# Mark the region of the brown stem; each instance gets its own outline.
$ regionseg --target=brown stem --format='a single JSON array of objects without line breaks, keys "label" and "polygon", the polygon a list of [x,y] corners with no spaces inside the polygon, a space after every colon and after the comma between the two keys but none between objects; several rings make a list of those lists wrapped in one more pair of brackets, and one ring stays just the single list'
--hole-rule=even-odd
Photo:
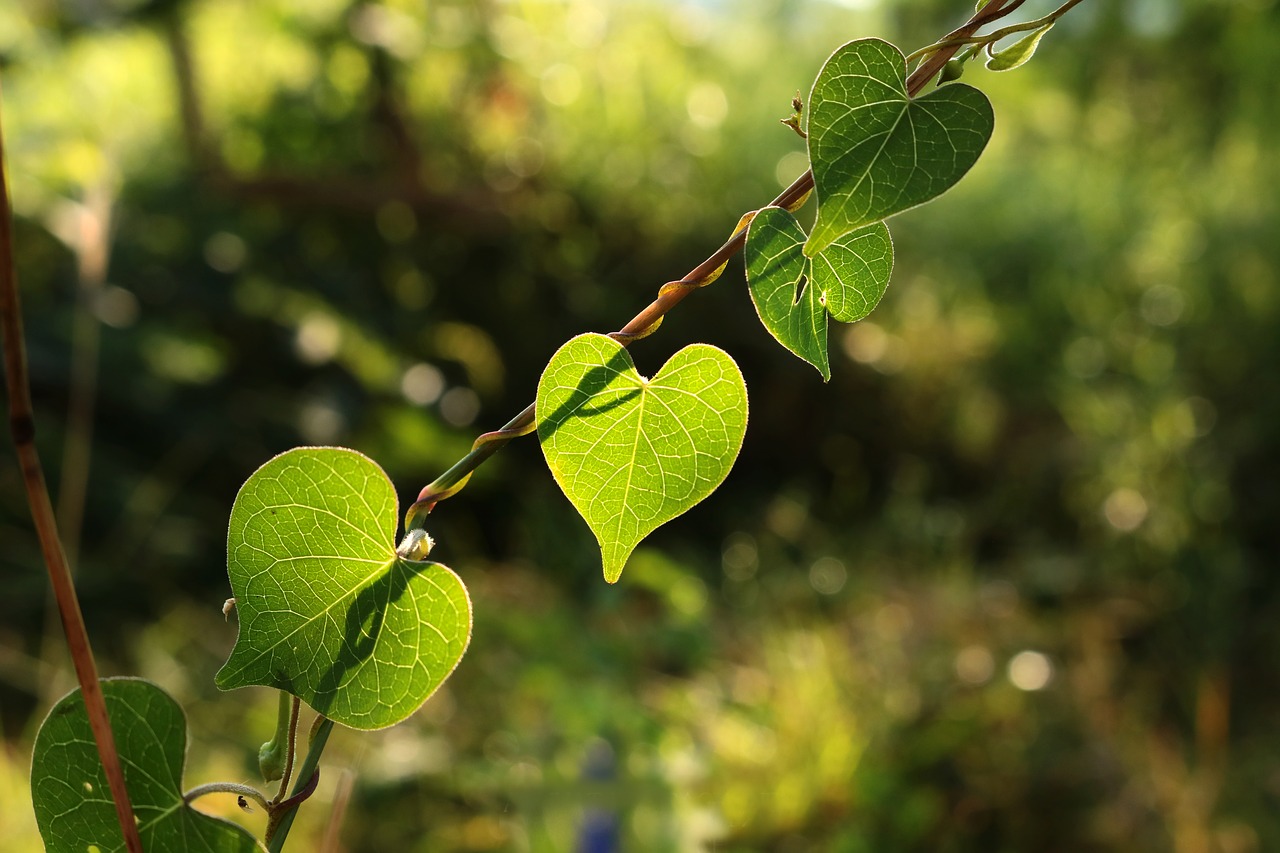
[{"label": "brown stem", "polygon": [[[727,241],[710,256],[681,279],[662,285],[656,298],[621,329],[608,335],[625,346],[655,331],[665,315],[692,292],[713,282],[721,273],[730,259],[743,248],[749,223],[755,215],[754,211],[743,216]],[[406,531],[421,527],[436,504],[461,490],[477,467],[513,439],[534,431],[535,408],[531,403],[499,430],[483,434],[476,440],[471,451],[437,479],[422,489],[417,499],[407,510],[405,523]],[[991,0],[962,26],[948,34],[947,39],[966,38],[983,26],[1008,14],[1024,0]],[[918,95],[961,46],[953,45],[938,50],[907,78],[906,86],[909,96]],[[768,205],[794,211],[807,200],[814,186],[812,171],[806,171]]]},{"label": "brown stem", "polygon": [[34,439],[35,433],[14,259],[11,208],[4,169],[3,139],[0,133],[0,326],[2,330],[5,372],[10,404],[10,428],[37,534],[85,704],[87,715],[114,802],[127,851],[142,853],[142,847],[127,790],[95,662],[66,557],[58,535],[57,524]]},{"label": "brown stem", "polygon": [[[1009,14],[1026,0],[992,0],[974,14],[965,24],[950,33],[940,41],[949,41],[969,38],[981,27]],[[942,68],[959,50],[964,45],[957,43],[942,48],[928,57],[909,77],[907,83],[908,94],[916,96]]]}]

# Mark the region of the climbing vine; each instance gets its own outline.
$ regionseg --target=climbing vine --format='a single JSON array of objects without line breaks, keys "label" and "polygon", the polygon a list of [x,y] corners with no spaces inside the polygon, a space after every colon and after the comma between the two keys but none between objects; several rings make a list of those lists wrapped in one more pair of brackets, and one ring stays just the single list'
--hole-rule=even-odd
[{"label": "climbing vine", "polygon": [[[560,346],[542,373],[533,402],[500,429],[478,437],[471,451],[421,491],[404,516],[404,534],[397,540],[399,510],[392,482],[372,459],[343,448],[297,448],[268,461],[245,482],[232,507],[227,547],[228,571],[239,637],[215,681],[224,690],[259,684],[281,690],[277,730],[259,753],[263,780],[279,783],[274,795],[231,781],[182,791],[187,726],[181,708],[158,687],[137,679],[97,679],[73,591],[52,554],[49,564],[83,686],[56,703],[37,736],[31,786],[39,825],[49,851],[192,849],[193,843],[214,851],[282,850],[297,807],[315,790],[321,754],[334,723],[365,731],[394,725],[415,712],[459,666],[471,637],[472,603],[462,577],[429,557],[433,542],[425,527],[434,508],[464,487],[477,467],[515,437],[535,434],[552,476],[600,544],[603,579],[617,583],[639,541],[712,494],[728,475],[748,429],[748,390],[730,354],[708,344],[690,343],[645,377],[627,347],[657,330],[666,314],[692,293],[718,280],[734,254],[744,252],[747,289],[766,332],[829,380],[828,325],[858,321],[873,311],[892,279],[893,245],[886,219],[931,200],[955,185],[977,161],[995,129],[992,105],[980,90],[957,80],[968,61],[985,52],[989,70],[1014,69],[1029,59],[1044,35],[1076,0],[1039,19],[980,32],[1019,7],[1023,0],[989,0],[961,27],[908,56],[881,38],[859,38],[836,49],[786,123],[806,139],[810,169],[767,205],[742,215],[727,241],[686,276],[662,285],[654,301],[610,335],[582,334]],[[42,486],[34,451],[5,202],[5,354],[14,432],[37,517]],[[266,809],[269,817],[265,840],[189,808],[190,801],[217,792]],[[808,233],[794,213],[813,197],[817,211]],[[299,735],[301,702],[317,712],[307,734]]]}]

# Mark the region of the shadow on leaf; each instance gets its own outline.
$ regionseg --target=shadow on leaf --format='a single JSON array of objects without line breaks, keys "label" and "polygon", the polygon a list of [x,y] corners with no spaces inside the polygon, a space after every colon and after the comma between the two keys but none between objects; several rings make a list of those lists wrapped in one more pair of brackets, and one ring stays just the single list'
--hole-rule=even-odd
[{"label": "shadow on leaf", "polygon": [[362,665],[373,655],[384,626],[387,610],[404,596],[413,577],[426,571],[437,563],[396,559],[386,572],[360,591],[348,606],[344,623],[343,647],[316,684],[314,700],[310,703],[317,712],[327,716],[348,680],[348,674]]},{"label": "shadow on leaf", "polygon": [[625,349],[619,349],[606,364],[590,368],[581,378],[573,394],[553,412],[545,416],[538,414],[540,440],[546,441],[570,419],[597,416],[623,405],[642,393],[643,387],[639,386],[613,399],[591,406],[591,401],[608,387],[616,376],[635,375],[634,365]]}]

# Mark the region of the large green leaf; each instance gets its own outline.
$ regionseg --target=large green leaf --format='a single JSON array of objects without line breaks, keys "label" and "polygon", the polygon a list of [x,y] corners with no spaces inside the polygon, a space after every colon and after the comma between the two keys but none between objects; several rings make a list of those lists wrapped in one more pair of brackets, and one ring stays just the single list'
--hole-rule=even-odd
[{"label": "large green leaf", "polygon": [[215,680],[223,690],[255,684],[275,687],[298,696],[322,714],[355,729],[375,729],[398,723],[418,708],[454,670],[470,641],[471,603],[463,583],[449,568],[439,563],[408,560],[397,555],[394,542],[398,513],[395,491],[387,476],[372,460],[352,450],[337,448],[299,448],[277,456],[255,472],[240,490],[232,511],[228,540],[228,569],[240,626],[236,646]]},{"label": "large green leaf", "polygon": [[[101,683],[118,752],[144,848],[149,851],[191,851],[195,853],[244,853],[263,849],[245,829],[194,810],[183,801],[182,782],[187,738],[186,719],[180,706],[159,687],[141,679],[104,679]],[[57,702],[39,729],[33,751],[32,798],[39,829],[49,853],[112,853],[126,849],[79,688]]]},{"label": "large green leaf", "polygon": [[842,235],[933,199],[955,184],[976,161],[992,133],[994,121],[991,105],[983,93],[966,84],[949,84],[916,99],[907,96],[905,57],[896,47],[880,39],[862,39],[845,44],[826,61],[814,85],[809,102],[808,143],[818,205],[817,219],[803,251],[812,258]]},{"label": "large green leaf", "polygon": [[767,207],[758,212],[751,223],[744,252],[749,289],[762,323],[779,342],[803,359],[814,365],[826,380],[830,379],[827,314],[843,322],[852,322],[867,316],[883,296],[892,270],[892,241],[883,221],[864,226],[837,239],[811,260],[801,251],[807,236],[791,212],[775,207]]},{"label": "large green leaf", "polygon": [[601,547],[605,580],[616,583],[633,548],[655,528],[683,513],[710,494],[726,477],[743,441],[747,419],[746,385],[734,361],[723,351],[706,344],[694,344],[677,352],[651,380],[639,375],[626,349],[605,335],[585,334],[568,341],[552,358],[539,381],[536,403],[537,430],[542,449],[555,479],[597,537]]}]

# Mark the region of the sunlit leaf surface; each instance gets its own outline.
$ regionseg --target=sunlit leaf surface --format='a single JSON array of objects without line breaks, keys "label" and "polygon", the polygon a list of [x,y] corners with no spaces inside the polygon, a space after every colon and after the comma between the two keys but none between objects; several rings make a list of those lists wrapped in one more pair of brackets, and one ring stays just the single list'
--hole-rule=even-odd
[{"label": "sunlit leaf surface", "polygon": [[397,499],[392,485],[378,465],[355,451],[338,448],[298,448],[271,459],[244,484],[233,507],[228,540],[228,569],[241,630],[235,646],[216,681],[223,690],[260,683],[297,695],[324,715],[355,729],[377,729],[401,721],[419,707],[453,671],[469,643],[471,623],[470,599],[460,579],[444,564],[405,560],[396,555]]},{"label": "sunlit leaf surface", "polygon": [[819,212],[804,252],[814,256],[844,234],[930,200],[953,186],[976,161],[993,132],[994,120],[990,103],[980,91],[964,84],[949,84],[916,99],[907,96],[905,56],[894,46],[878,39],[862,39],[845,44],[826,61],[810,95],[808,142]]},{"label": "sunlit leaf surface", "polygon": [[536,402],[539,440],[554,477],[600,541],[605,579],[615,583],[634,547],[654,529],[688,510],[711,493],[727,475],[741,446],[747,422],[746,385],[734,361],[720,349],[700,343],[678,351],[651,380],[640,376],[625,348],[604,335],[590,334],[575,337],[556,352],[541,377]]},{"label": "sunlit leaf surface", "polygon": [[853,322],[869,314],[885,292],[892,269],[892,244],[887,227],[882,222],[864,226],[839,238],[811,260],[802,251],[806,235],[794,216],[781,208],[768,207],[760,211],[751,224],[745,249],[745,260],[749,289],[762,323],[783,346],[815,366],[826,380],[830,378],[828,348],[827,313],[843,322]]}]

